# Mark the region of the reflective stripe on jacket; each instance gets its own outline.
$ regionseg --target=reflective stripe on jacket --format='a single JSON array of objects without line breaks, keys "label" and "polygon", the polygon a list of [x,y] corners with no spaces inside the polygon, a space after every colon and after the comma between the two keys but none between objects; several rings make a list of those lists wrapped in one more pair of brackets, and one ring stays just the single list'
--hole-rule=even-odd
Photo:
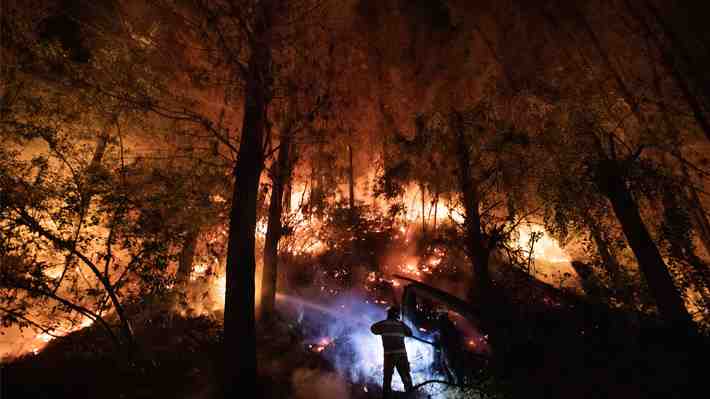
[{"label": "reflective stripe on jacket", "polygon": [[404,336],[412,336],[412,332],[410,328],[402,322],[398,320],[387,319],[378,322],[372,325],[371,330],[373,334],[380,335],[382,336],[383,349],[385,354],[402,353],[406,353],[404,341]]}]

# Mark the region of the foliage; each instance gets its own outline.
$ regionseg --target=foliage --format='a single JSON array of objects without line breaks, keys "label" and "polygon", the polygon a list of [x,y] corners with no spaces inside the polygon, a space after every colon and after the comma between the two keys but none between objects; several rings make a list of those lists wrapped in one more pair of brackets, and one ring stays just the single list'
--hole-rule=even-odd
[{"label": "foliage", "polygon": [[132,342],[130,321],[123,311],[123,305],[143,296],[164,296],[174,283],[174,275],[170,272],[181,237],[185,234],[186,223],[175,223],[188,215],[195,221],[210,213],[211,203],[205,203],[205,193],[195,193],[189,179],[199,178],[196,174],[164,168],[150,170],[149,162],[128,160],[132,129],[151,125],[135,104],[101,88],[105,86],[140,94],[138,86],[117,85],[116,79],[147,73],[139,49],[117,46],[109,48],[98,39],[92,43],[89,60],[71,57],[64,43],[33,37],[30,28],[20,26],[30,15],[15,10],[16,21],[2,20],[16,28],[11,41],[1,49],[11,62],[4,66],[2,81],[3,106],[0,118],[0,225],[2,229],[2,316],[5,324],[14,323],[60,334],[96,321],[113,335],[115,316],[122,343]]}]

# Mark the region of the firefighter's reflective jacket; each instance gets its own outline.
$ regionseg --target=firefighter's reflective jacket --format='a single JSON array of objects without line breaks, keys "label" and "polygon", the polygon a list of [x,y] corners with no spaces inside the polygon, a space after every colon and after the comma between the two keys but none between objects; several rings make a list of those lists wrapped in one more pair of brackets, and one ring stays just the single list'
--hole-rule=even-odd
[{"label": "firefighter's reflective jacket", "polygon": [[380,335],[382,336],[382,341],[385,354],[406,353],[404,341],[404,336],[412,336],[412,332],[410,328],[401,321],[392,319],[388,319],[377,322],[370,327],[373,334]]}]

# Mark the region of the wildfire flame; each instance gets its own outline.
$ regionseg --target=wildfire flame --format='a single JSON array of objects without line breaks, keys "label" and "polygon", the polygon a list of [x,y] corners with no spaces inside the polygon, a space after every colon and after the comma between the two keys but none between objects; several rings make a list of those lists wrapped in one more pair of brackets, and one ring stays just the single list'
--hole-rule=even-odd
[{"label": "wildfire flame", "polygon": [[518,230],[519,236],[517,243],[518,246],[523,249],[529,249],[531,236],[535,233],[541,234],[538,240],[534,243],[532,256],[536,259],[544,260],[550,262],[556,263],[571,262],[571,258],[567,255],[556,240],[547,234],[542,226],[533,224],[523,226]]},{"label": "wildfire flame", "polygon": [[50,332],[42,332],[35,335],[32,345],[31,352],[36,355],[50,342],[58,337],[64,336],[76,331],[81,330],[90,326],[94,323],[93,319],[84,316],[79,324],[69,325],[68,321],[65,326],[56,329]]}]

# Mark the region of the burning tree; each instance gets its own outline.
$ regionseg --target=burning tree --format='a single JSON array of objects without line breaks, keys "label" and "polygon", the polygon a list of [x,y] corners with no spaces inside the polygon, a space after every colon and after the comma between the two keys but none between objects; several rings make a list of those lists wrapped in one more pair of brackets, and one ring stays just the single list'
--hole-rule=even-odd
[{"label": "burning tree", "polygon": [[[689,331],[696,320],[707,324],[710,301],[710,224],[707,213],[707,87],[701,65],[707,64],[707,35],[692,36],[679,22],[680,9],[655,0],[590,2],[546,0],[534,7],[524,2],[401,1],[397,0],[339,2],[255,0],[117,2],[51,1],[33,8],[19,1],[3,0],[0,93],[0,310],[4,324],[36,327],[43,341],[88,325],[102,326],[118,346],[134,349],[141,323],[156,310],[174,310],[178,298],[192,309],[201,307],[191,288],[201,285],[224,299],[224,329],[218,390],[226,396],[258,386],[258,311],[266,328],[280,328],[276,300],[318,308],[338,317],[349,304],[323,306],[292,296],[296,291],[328,302],[353,289],[368,306],[351,308],[373,320],[384,305],[396,302],[404,284],[391,275],[398,273],[442,287],[469,300],[459,307],[478,314],[495,356],[507,361],[518,346],[554,349],[545,322],[571,320],[565,341],[578,349],[588,343],[587,309],[603,315],[599,319],[660,317]],[[566,254],[542,266],[572,281],[578,276],[587,295],[583,300],[560,284],[536,281],[535,260],[554,239],[523,225],[546,231],[568,247]],[[373,342],[362,322],[350,320],[311,343],[320,357],[347,346],[338,334],[368,346]],[[373,374],[375,352],[369,347],[329,359],[355,382],[363,375],[347,374],[356,354],[360,374]],[[428,368],[432,350],[428,347],[417,367]],[[278,287],[280,275],[295,276],[288,286]],[[303,307],[290,328],[303,327]],[[217,269],[227,274],[210,280]]]},{"label": "burning tree", "polygon": [[[130,214],[134,209],[127,200],[124,171],[121,167],[119,121],[112,112],[120,112],[121,106],[99,97],[99,107],[89,105],[98,99],[89,92],[67,93],[59,89],[50,72],[50,78],[44,81],[26,80],[20,72],[3,81],[8,101],[4,103],[2,118],[3,140],[0,196],[3,234],[2,243],[2,279],[5,321],[21,321],[37,326],[50,333],[61,324],[56,315],[66,315],[73,328],[77,322],[73,315],[80,314],[91,322],[97,322],[110,333],[118,345],[133,346],[133,332],[120,295],[126,295],[131,280],[140,282],[139,272],[142,268],[145,276],[159,276],[164,270],[145,268],[148,261],[162,258],[166,255],[165,246],[153,246],[146,241],[135,241],[130,232]],[[35,56],[49,63],[64,63],[61,48],[49,46],[57,52],[42,52],[39,48]],[[31,316],[40,308],[36,301],[53,305],[41,321]],[[106,317],[107,310],[112,310],[119,321],[118,337]]]},{"label": "burning tree", "polygon": [[[231,205],[226,270],[225,329],[224,389],[226,395],[254,384],[256,376],[255,327],[255,234],[260,181],[265,162],[275,153],[279,153],[271,166],[273,180],[272,199],[264,254],[266,270],[264,279],[266,312],[270,312],[275,292],[276,260],[280,229],[282,191],[292,168],[290,151],[297,140],[297,136],[328,103],[325,88],[302,81],[319,63],[316,59],[298,52],[298,44],[311,43],[316,34],[308,29],[306,22],[321,15],[321,4],[306,2],[287,6],[276,1],[238,3],[227,1],[189,3],[182,7],[165,4],[166,13],[176,16],[190,34],[188,41],[209,48],[209,71],[221,75],[225,80],[206,80],[225,95],[224,107],[239,106],[234,114],[241,118],[238,144],[232,143],[228,128],[222,130],[222,124],[213,122],[211,117],[172,107],[167,117],[191,121],[210,132],[234,154],[236,161],[232,174],[235,182]],[[272,129],[275,125],[279,129],[278,144],[272,145]],[[240,356],[236,366],[231,366],[234,354]],[[236,93],[237,100],[230,104],[228,99]],[[166,114],[163,108],[153,107],[156,112]]]},{"label": "burning tree", "polygon": [[[521,218],[528,216],[525,199],[526,163],[529,159],[526,155],[530,145],[529,137],[496,118],[495,111],[482,102],[479,106],[462,111],[438,112],[418,117],[416,134],[412,140],[401,139],[404,151],[417,151],[401,162],[410,172],[408,179],[422,180],[423,184],[440,186],[437,190],[454,198],[455,205],[464,210],[462,223],[468,255],[474,265],[474,276],[476,283],[472,285],[471,298],[487,299],[491,283],[489,275],[489,260],[492,252],[506,244]],[[416,161],[419,167],[414,167]]]},{"label": "burning tree", "polygon": [[[178,251],[195,227],[215,219],[215,206],[204,198],[211,195],[208,188],[196,191],[191,181],[199,174],[203,184],[214,177],[202,169],[187,170],[136,153],[135,141],[146,140],[151,133],[165,133],[166,126],[148,117],[146,111],[155,109],[146,99],[159,92],[158,69],[136,67],[155,54],[150,39],[131,30],[130,24],[112,24],[105,19],[97,19],[96,23],[107,29],[85,38],[61,36],[62,31],[72,32],[88,16],[80,14],[80,21],[68,19],[61,12],[53,16],[52,10],[26,10],[9,6],[3,16],[3,58],[9,62],[3,66],[2,151],[2,176],[3,271],[3,287],[16,295],[3,295],[8,321],[34,325],[49,334],[63,334],[75,328],[96,322],[107,330],[118,345],[133,347],[133,330],[130,319],[140,305],[164,301],[176,278],[172,268]],[[85,13],[104,17],[112,12],[98,6]],[[36,32],[28,23],[33,18],[45,19]],[[43,309],[37,302],[53,305]]]}]

